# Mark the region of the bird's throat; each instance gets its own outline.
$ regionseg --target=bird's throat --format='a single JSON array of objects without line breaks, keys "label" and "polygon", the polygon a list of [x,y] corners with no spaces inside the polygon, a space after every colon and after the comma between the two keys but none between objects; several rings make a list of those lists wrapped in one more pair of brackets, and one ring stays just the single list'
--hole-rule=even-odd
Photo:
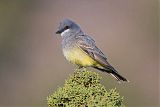
[{"label": "bird's throat", "polygon": [[67,29],[65,30],[61,33],[62,38],[63,37],[69,34],[70,33],[70,29]]}]

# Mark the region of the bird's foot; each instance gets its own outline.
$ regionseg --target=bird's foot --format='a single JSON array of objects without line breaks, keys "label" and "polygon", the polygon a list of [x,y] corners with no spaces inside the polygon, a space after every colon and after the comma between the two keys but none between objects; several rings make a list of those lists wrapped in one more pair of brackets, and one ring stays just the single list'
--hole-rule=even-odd
[{"label": "bird's foot", "polygon": [[86,71],[86,68],[81,66],[78,66],[77,69],[77,71],[84,72],[82,71]]}]

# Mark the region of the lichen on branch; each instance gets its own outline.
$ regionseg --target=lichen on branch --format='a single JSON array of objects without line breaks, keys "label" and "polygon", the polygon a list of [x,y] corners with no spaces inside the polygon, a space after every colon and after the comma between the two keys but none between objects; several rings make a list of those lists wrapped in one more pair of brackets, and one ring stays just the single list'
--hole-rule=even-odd
[{"label": "lichen on branch", "polygon": [[124,107],[123,103],[123,99],[116,90],[117,89],[110,89],[107,91],[103,85],[100,82],[101,77],[96,73],[91,71],[85,70],[85,69],[82,71],[78,69],[76,70],[75,70],[74,74],[69,77],[65,82],[64,86],[63,87],[59,87],[54,93],[47,97],[48,107]]}]

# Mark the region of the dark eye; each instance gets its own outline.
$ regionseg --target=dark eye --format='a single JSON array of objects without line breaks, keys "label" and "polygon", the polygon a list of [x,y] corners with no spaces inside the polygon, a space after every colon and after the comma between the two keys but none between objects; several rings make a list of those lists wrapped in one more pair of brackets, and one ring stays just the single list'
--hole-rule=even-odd
[{"label": "dark eye", "polygon": [[65,29],[69,29],[69,26],[65,26]]}]

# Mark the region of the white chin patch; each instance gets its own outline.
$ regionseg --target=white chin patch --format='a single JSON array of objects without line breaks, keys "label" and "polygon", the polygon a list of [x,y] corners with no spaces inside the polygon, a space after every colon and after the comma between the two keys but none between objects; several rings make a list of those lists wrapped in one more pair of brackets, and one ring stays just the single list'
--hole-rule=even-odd
[{"label": "white chin patch", "polygon": [[61,36],[65,36],[65,34],[67,34],[70,30],[71,29],[67,29],[61,33]]}]

